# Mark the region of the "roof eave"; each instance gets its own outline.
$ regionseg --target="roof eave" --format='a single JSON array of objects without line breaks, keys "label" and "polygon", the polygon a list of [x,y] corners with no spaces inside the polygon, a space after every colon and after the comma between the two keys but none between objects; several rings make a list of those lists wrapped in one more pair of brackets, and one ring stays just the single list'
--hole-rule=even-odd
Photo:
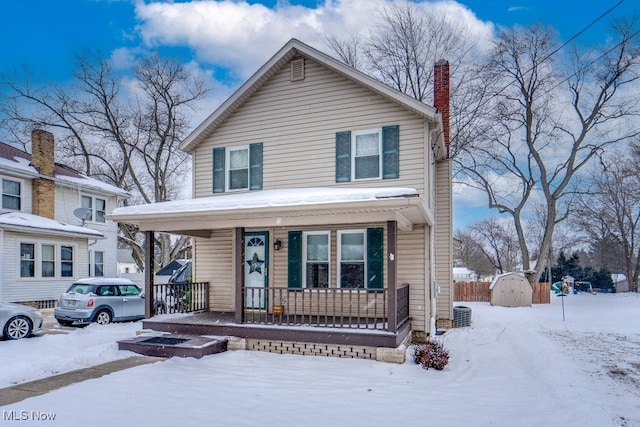
[{"label": "roof eave", "polygon": [[53,229],[45,228],[22,226],[11,224],[0,224],[0,228],[4,230],[33,234],[45,234],[49,236],[56,236],[80,238],[93,239],[99,239],[101,240],[107,238],[101,233],[97,234],[91,233],[84,233],[72,231],[57,230]]},{"label": "roof eave", "polygon": [[180,146],[183,151],[190,152],[221,122],[254,93],[289,60],[298,54],[311,58],[326,67],[402,106],[408,110],[431,121],[437,121],[439,116],[435,108],[396,90],[324,53],[317,50],[295,39],[291,39],[268,61],[243,84],[222,104],[195,129],[188,135]]}]

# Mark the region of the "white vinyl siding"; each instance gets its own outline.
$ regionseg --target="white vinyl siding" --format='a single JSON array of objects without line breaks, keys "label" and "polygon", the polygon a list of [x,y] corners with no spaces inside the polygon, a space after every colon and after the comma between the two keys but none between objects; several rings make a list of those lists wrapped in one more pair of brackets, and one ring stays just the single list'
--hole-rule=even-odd
[{"label": "white vinyl siding", "polygon": [[212,149],[218,147],[240,146],[248,141],[260,141],[264,142],[263,161],[263,189],[314,187],[321,186],[357,186],[376,187],[389,186],[390,182],[381,179],[335,184],[335,133],[347,129],[355,132],[390,125],[400,125],[400,177],[393,180],[393,186],[416,188],[422,195],[424,190],[425,120],[407,111],[395,104],[310,61],[306,60],[305,80],[293,83],[289,81],[289,67],[282,69],[204,141],[198,145],[193,153],[194,177],[194,197],[203,197],[212,195]]},{"label": "white vinyl siding", "polygon": [[[68,288],[72,281],[86,276],[88,260],[87,239],[71,239],[53,238],[49,236],[40,236],[37,240],[34,235],[28,234],[4,231],[3,235],[4,249],[3,255],[0,260],[0,271],[2,287],[2,301],[13,302],[49,300],[57,299]],[[72,278],[61,277],[58,269],[55,277],[41,277],[38,255],[40,249],[36,249],[36,277],[30,278],[20,278],[20,243],[33,243],[38,248],[39,244],[54,245],[57,249],[56,256],[59,256],[59,245],[69,245],[74,246],[75,264],[85,266],[84,270],[78,270],[77,276]]]}]

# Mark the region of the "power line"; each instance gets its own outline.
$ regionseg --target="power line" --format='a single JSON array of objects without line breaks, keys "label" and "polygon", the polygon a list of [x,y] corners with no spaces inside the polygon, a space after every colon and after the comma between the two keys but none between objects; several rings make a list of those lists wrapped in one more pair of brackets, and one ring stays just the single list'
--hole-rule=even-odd
[{"label": "power line", "polygon": [[[624,3],[624,0],[619,0],[617,3],[601,14],[562,44],[546,56],[539,61],[538,65],[543,63],[549,59],[558,52],[589,29],[599,21],[609,14],[623,3]],[[493,96],[496,96],[500,94],[510,86],[514,83],[516,83],[518,79],[514,79],[508,83],[494,94]],[[527,74],[536,68],[537,65],[533,65],[533,66],[524,72],[523,75]],[[490,99],[489,98],[478,107],[484,107],[485,104],[488,103]]]}]

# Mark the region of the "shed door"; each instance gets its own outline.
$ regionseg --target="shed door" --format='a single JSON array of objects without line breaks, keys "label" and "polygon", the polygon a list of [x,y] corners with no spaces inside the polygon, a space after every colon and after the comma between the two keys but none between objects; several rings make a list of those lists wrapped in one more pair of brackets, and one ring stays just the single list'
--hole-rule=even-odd
[{"label": "shed door", "polygon": [[266,291],[263,289],[267,287],[268,263],[268,232],[254,232],[245,234],[245,284],[246,289],[245,300],[245,308],[262,309],[266,308]]}]

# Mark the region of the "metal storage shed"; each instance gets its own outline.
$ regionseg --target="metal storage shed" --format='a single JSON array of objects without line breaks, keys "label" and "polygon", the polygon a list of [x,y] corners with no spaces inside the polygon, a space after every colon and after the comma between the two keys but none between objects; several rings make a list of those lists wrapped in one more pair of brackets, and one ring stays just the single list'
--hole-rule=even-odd
[{"label": "metal storage shed", "polygon": [[505,273],[495,277],[490,287],[492,305],[508,307],[530,307],[532,303],[533,290],[531,285],[525,277],[515,273]]}]

